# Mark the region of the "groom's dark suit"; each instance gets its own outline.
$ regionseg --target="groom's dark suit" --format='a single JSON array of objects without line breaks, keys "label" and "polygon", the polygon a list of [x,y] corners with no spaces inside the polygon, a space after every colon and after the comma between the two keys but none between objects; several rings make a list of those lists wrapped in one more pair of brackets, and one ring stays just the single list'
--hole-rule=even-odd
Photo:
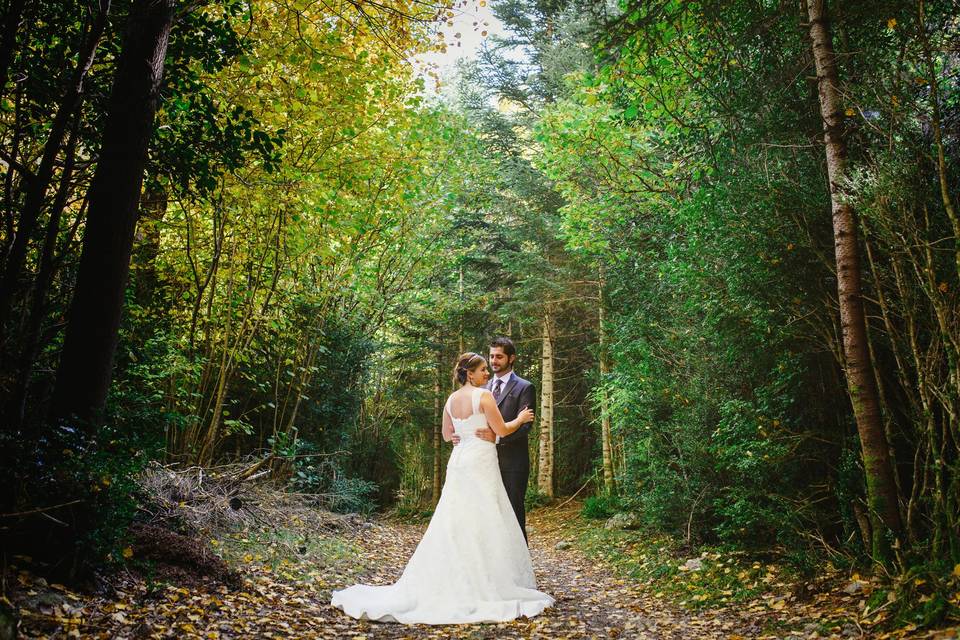
[{"label": "groom's dark suit", "polygon": [[[499,465],[504,486],[525,538],[527,536],[525,526],[525,495],[529,477],[530,466],[527,435],[533,422],[527,422],[510,435],[501,438],[497,446]],[[535,410],[536,399],[534,385],[513,372],[508,382],[502,386],[497,403],[505,423],[514,420],[523,408],[528,407]],[[493,393],[495,385],[496,378],[492,378],[485,387]]]}]

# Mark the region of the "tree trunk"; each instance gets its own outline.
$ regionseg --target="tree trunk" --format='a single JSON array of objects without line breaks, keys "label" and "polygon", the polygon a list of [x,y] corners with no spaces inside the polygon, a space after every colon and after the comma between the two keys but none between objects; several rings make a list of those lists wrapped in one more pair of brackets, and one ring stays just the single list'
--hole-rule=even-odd
[{"label": "tree trunk", "polygon": [[156,260],[159,255],[161,235],[160,226],[168,208],[168,197],[163,189],[148,190],[143,195],[135,237],[135,247],[133,251],[132,267],[134,282],[134,297],[138,306],[153,311],[158,282],[156,264]]},{"label": "tree trunk", "polygon": [[605,318],[604,283],[603,270],[601,266],[600,279],[598,289],[598,322],[600,383],[601,396],[600,401],[601,423],[602,466],[603,470],[604,490],[608,495],[612,495],[615,491],[612,451],[611,422],[608,393],[606,387],[606,379],[610,371],[608,355],[606,351]]},{"label": "tree trunk", "polygon": [[930,85],[929,100],[932,113],[931,126],[933,131],[937,160],[937,168],[942,201],[954,234],[954,259],[957,277],[960,277],[960,219],[954,207],[950,193],[950,180],[948,174],[942,135],[939,82],[934,62],[934,57],[930,45],[926,27],[924,0],[918,0],[918,30],[923,50],[925,67]]},{"label": "tree trunk", "polygon": [[464,272],[462,263],[459,268],[459,283],[458,287],[460,304],[458,313],[459,321],[459,332],[458,355],[465,353],[464,322]]},{"label": "tree trunk", "polygon": [[884,560],[888,555],[887,531],[899,536],[901,532],[901,521],[893,467],[881,419],[878,395],[868,351],[864,307],[861,295],[861,271],[854,208],[843,200],[842,188],[846,169],[846,146],[843,137],[843,108],[825,0],[807,0],[812,49],[818,77],[819,103],[824,125],[824,141],[832,206],[838,293],[846,377],[861,443],[867,486],[867,499],[871,521],[872,553],[875,559]]},{"label": "tree trunk", "polygon": [[[43,345],[42,336],[42,326],[47,310],[47,297],[56,273],[55,252],[60,230],[60,223],[71,192],[80,116],[77,112],[68,141],[64,161],[64,166],[47,225],[29,311],[27,319],[17,371],[15,388],[7,415],[11,427],[22,428],[25,424],[28,394],[35,362]],[[81,206],[81,215],[85,208]],[[35,426],[39,421],[32,421]]]},{"label": "tree trunk", "polygon": [[177,4],[176,0],[136,0],[131,8],[126,36],[118,62],[98,165],[90,186],[90,204],[77,278],[52,404],[52,417],[59,419],[75,417],[87,422],[97,419],[103,412],[110,383],[119,329],[149,142],[153,132],[166,51]]},{"label": "tree trunk", "polygon": [[434,506],[438,503],[442,487],[442,445],[443,441],[441,436],[442,426],[442,409],[443,405],[442,392],[442,354],[437,353],[437,368],[434,387],[434,411],[433,438],[433,470],[432,499]]},{"label": "tree trunk", "polygon": [[49,185],[53,178],[56,159],[60,152],[74,114],[81,104],[84,80],[93,63],[98,46],[106,26],[109,1],[101,4],[101,12],[94,17],[87,40],[79,55],[77,67],[72,74],[51,125],[38,168],[33,175],[24,176],[26,191],[20,218],[0,280],[0,343],[5,337],[5,328],[10,317],[21,274],[28,250],[29,243],[42,211]]},{"label": "tree trunk", "polygon": [[542,330],[542,366],[539,449],[537,482],[539,491],[548,498],[552,498],[554,494],[553,474],[554,448],[554,363],[551,318],[549,313],[544,316]]},{"label": "tree trunk", "polygon": [[17,168],[23,134],[27,132],[24,122],[24,113],[23,104],[24,100],[22,87],[17,87],[14,98],[14,112],[12,130],[12,138],[7,152],[10,159],[4,175],[3,194],[3,236],[0,240],[0,264],[5,263],[9,255],[15,233],[14,192],[14,175],[19,172]]}]

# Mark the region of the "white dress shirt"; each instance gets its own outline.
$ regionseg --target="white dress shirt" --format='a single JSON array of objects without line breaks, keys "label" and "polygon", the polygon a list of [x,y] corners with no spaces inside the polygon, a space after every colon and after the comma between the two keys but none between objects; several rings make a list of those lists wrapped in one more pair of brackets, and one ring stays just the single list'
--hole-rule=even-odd
[{"label": "white dress shirt", "polygon": [[[498,380],[502,381],[500,390],[501,398],[511,378],[514,373],[512,369],[505,374],[494,376],[490,388],[492,394]],[[498,445],[502,436],[497,435],[495,441]],[[500,399],[495,397],[496,401]]]},{"label": "white dress shirt", "polygon": [[490,389],[492,393],[496,385],[497,380],[501,380],[502,382],[500,391],[501,395],[508,384],[512,376],[514,373],[512,369],[505,374],[494,376]]}]

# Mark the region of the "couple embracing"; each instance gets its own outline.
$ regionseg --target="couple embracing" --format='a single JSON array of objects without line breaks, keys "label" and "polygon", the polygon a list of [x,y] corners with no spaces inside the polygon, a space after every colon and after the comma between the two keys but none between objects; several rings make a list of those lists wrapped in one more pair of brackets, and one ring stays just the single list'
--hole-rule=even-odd
[{"label": "couple embracing", "polygon": [[480,354],[469,352],[459,356],[453,375],[461,387],[450,395],[444,407],[442,423],[443,439],[454,443],[441,496],[425,534],[397,582],[387,586],[356,585],[333,593],[332,603],[354,618],[408,624],[447,624],[508,621],[521,616],[533,617],[554,603],[553,597],[537,590],[526,539],[524,499],[529,473],[529,458],[526,435],[532,423],[535,392],[532,384],[512,371],[517,352],[508,338],[498,338],[490,344],[489,363],[495,376],[491,379],[487,361]]}]

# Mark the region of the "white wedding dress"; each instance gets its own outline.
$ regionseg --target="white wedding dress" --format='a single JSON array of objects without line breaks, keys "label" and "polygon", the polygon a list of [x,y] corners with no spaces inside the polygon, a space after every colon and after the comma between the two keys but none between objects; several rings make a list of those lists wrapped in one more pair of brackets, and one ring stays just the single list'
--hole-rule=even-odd
[{"label": "white wedding dress", "polygon": [[409,624],[440,624],[498,622],[537,615],[555,602],[552,597],[537,590],[529,551],[502,483],[495,444],[476,438],[475,431],[487,426],[486,416],[478,409],[483,389],[475,389],[471,396],[472,414],[463,420],[454,417],[448,400],[445,408],[453,422],[455,432],[461,439],[449,458],[445,483],[434,514],[423,537],[397,582],[387,586],[356,585],[333,593],[331,602],[353,618]]}]

